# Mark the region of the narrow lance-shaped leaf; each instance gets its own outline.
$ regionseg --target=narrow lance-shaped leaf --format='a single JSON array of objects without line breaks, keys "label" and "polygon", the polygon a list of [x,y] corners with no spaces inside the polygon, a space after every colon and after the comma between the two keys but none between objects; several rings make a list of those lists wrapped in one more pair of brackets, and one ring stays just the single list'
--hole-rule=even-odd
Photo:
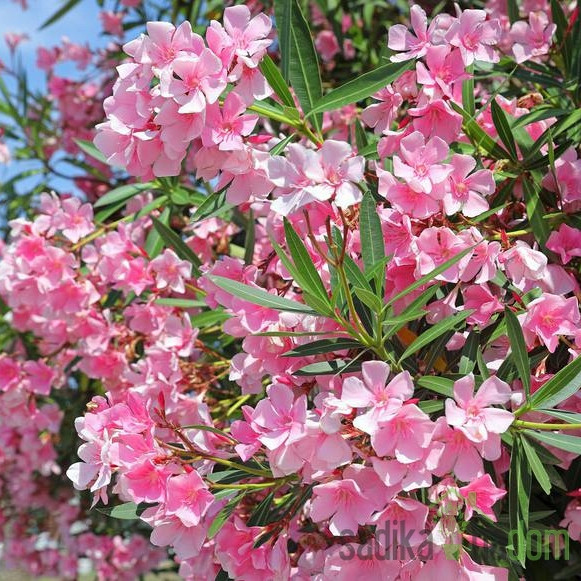
[{"label": "narrow lance-shaped leaf", "polygon": [[533,181],[529,178],[523,178],[522,183],[527,215],[536,239],[543,248],[549,236],[549,228],[547,223],[543,218],[545,211],[540,197],[540,193],[539,189]]},{"label": "narrow lance-shaped leaf", "polygon": [[474,311],[474,309],[468,309],[458,313],[439,322],[425,331],[408,346],[400,358],[400,362],[404,360],[408,357],[434,341],[444,333],[462,324]]},{"label": "narrow lance-shaped leaf", "polygon": [[95,202],[94,207],[97,208],[124,201],[126,201],[140,193],[149,190],[155,189],[156,185],[152,182],[145,183],[140,183],[123,185],[110,191]]},{"label": "narrow lance-shaped leaf", "polygon": [[317,113],[336,109],[359,101],[372,95],[401,76],[405,71],[410,69],[414,64],[413,60],[397,63],[392,63],[380,66],[358,77],[331,91],[319,100],[307,116],[308,117]]},{"label": "narrow lance-shaped leaf", "polygon": [[291,350],[284,353],[283,357],[301,357],[329,353],[363,347],[359,342],[353,339],[341,338],[334,338],[330,339],[323,339],[295,347]]},{"label": "narrow lance-shaped leaf", "polygon": [[[155,258],[161,251],[164,245],[163,240],[157,229],[153,228],[148,234],[145,245],[145,250],[150,259]],[[170,214],[170,208],[166,207],[163,211],[158,220],[161,223],[168,225]]]},{"label": "narrow lance-shaped leaf", "polygon": [[281,100],[284,105],[294,108],[295,104],[294,100],[285,80],[279,69],[268,55],[265,55],[262,60],[259,66],[262,73],[275,93]]},{"label": "narrow lance-shaped leaf", "polygon": [[526,438],[521,438],[521,443],[523,450],[535,477],[546,494],[550,494],[551,488],[552,486],[547,471],[533,446],[528,442]]},{"label": "narrow lance-shaped leaf", "polygon": [[[311,111],[322,95],[320,72],[319,64],[309,26],[301,10],[298,0],[276,0],[275,5],[277,24],[283,57],[283,76],[287,74],[303,110],[307,114]],[[321,129],[321,114],[316,114],[312,121],[317,131]]]},{"label": "narrow lance-shaped leaf", "polygon": [[359,217],[360,223],[361,250],[365,271],[369,271],[376,264],[385,257],[385,246],[381,224],[377,211],[375,200],[370,192],[366,192],[363,197],[360,207],[360,213]]},{"label": "narrow lance-shaped leaf", "polygon": [[516,315],[507,307],[505,313],[506,326],[513,359],[517,369],[525,391],[525,395],[528,400],[530,393],[531,383],[530,374],[531,376],[529,359],[523,332],[520,324]]},{"label": "narrow lance-shaped leaf", "polygon": [[516,145],[510,126],[509,122],[505,113],[494,98],[491,103],[491,111],[493,123],[501,140],[507,149],[510,155],[510,157],[513,161],[517,161],[518,157],[517,152]]},{"label": "narrow lance-shaped leaf", "polygon": [[523,566],[526,558],[526,534],[528,527],[528,509],[530,493],[531,479],[531,469],[529,464],[524,456],[520,443],[520,437],[515,437],[512,449],[509,477],[509,521],[511,532],[509,539],[512,543],[512,553]]},{"label": "narrow lance-shaped leaf", "polygon": [[525,433],[530,436],[544,443],[566,451],[581,455],[581,437],[547,431],[538,431],[526,430]]},{"label": "narrow lance-shaped leaf", "polygon": [[221,529],[230,517],[236,507],[245,495],[246,491],[243,491],[227,503],[213,520],[209,527],[207,535],[208,539],[212,539]]},{"label": "narrow lance-shaped leaf", "polygon": [[281,311],[296,312],[314,315],[317,314],[311,308],[306,305],[272,294],[262,289],[257,288],[226,278],[218,276],[207,276],[211,281],[219,287],[237,297],[257,305],[262,306]]},{"label": "narrow lance-shaped leaf", "polygon": [[296,268],[302,279],[308,282],[307,289],[325,303],[330,304],[329,301],[327,291],[309,253],[300,237],[295,231],[289,221],[285,217],[284,222],[284,228],[287,247],[290,253]]}]

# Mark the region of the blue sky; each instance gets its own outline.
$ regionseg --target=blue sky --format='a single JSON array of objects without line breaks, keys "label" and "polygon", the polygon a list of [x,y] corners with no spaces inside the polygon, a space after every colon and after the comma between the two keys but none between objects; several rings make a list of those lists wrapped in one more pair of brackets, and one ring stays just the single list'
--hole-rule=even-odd
[{"label": "blue sky", "polygon": [[[28,11],[23,11],[19,4],[10,0],[0,0],[1,7],[0,12],[0,60],[10,62],[10,55],[3,37],[8,32],[14,32],[27,33],[30,38],[26,43],[21,44],[19,50],[31,81],[36,86],[42,86],[44,78],[44,73],[37,70],[35,65],[36,55],[36,49],[40,46],[53,46],[60,43],[61,38],[65,36],[74,42],[84,43],[89,42],[93,46],[106,45],[106,39],[98,36],[97,32],[101,29],[98,19],[99,9],[95,0],[83,0],[58,22],[43,30],[39,30],[40,25],[50,17],[62,4],[62,0],[28,0],[29,6]],[[64,65],[58,72],[67,72]]]},{"label": "blue sky", "polygon": [[[71,41],[84,44],[88,42],[92,47],[107,45],[108,39],[100,36],[99,8],[95,0],[83,0],[59,21],[43,30],[38,29],[62,4],[63,0],[28,0],[29,7],[28,11],[23,11],[19,4],[9,0],[0,0],[0,59],[8,65],[12,60],[3,36],[8,32],[26,33],[31,38],[19,46],[18,54],[27,73],[30,88],[43,90],[45,85],[45,73],[36,68],[36,49],[40,46],[56,46],[66,35]],[[12,161],[8,166],[0,165],[0,183],[31,166],[25,162]],[[73,64],[65,63],[57,66],[57,74],[74,77],[79,75]],[[55,179],[53,183],[56,187],[74,191],[74,187],[71,181]],[[19,190],[22,191],[36,181],[33,178],[20,182]]]}]

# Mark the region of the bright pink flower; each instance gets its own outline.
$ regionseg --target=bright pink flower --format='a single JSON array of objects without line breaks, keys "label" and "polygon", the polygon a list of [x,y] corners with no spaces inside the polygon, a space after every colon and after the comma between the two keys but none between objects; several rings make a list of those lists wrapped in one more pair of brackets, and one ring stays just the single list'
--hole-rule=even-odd
[{"label": "bright pink flower", "polygon": [[462,292],[464,299],[464,306],[466,310],[474,309],[474,312],[468,317],[467,322],[470,324],[477,324],[482,327],[486,325],[494,313],[504,311],[504,306],[498,297],[494,296],[486,284],[479,285],[475,284],[464,288]]},{"label": "bright pink flower", "polygon": [[581,230],[571,227],[566,224],[562,224],[558,230],[551,232],[546,244],[547,248],[560,255],[563,264],[567,264],[572,258],[581,256]]},{"label": "bright pink flower", "polygon": [[93,210],[91,204],[82,204],[78,198],[71,197],[62,201],[62,211],[56,219],[56,225],[71,242],[76,243],[82,238],[90,233],[94,230],[93,217]]},{"label": "bright pink flower", "polygon": [[56,377],[56,374],[54,370],[41,360],[36,361],[28,361],[22,366],[27,375],[27,381],[29,389],[34,393],[47,396],[49,395],[54,381]]},{"label": "bright pink flower", "polygon": [[449,45],[441,45],[437,46],[430,46],[425,57],[426,64],[420,61],[416,64],[417,82],[423,86],[423,91],[431,97],[436,99],[443,95],[453,99],[452,85],[463,81],[467,76],[460,52],[452,49]]},{"label": "bright pink flower", "polygon": [[350,479],[343,479],[320,484],[313,488],[313,498],[310,510],[310,516],[313,521],[318,522],[329,519],[329,529],[333,535],[345,535],[350,536],[357,535],[358,525],[362,525],[367,522],[375,508],[375,504],[365,496],[356,482]]},{"label": "bright pink flower", "polygon": [[448,178],[447,191],[443,199],[444,208],[448,216],[461,211],[465,216],[473,217],[489,209],[488,203],[483,197],[494,193],[496,187],[492,171],[484,169],[471,173],[476,166],[476,160],[471,156],[459,154],[454,154],[451,159],[451,164],[454,169]]},{"label": "bright pink flower", "polygon": [[162,463],[158,464],[151,459],[147,459],[132,466],[123,474],[124,478],[124,488],[131,496],[133,501],[137,503],[144,502],[151,503],[166,501],[166,491],[168,480],[172,473],[171,469]]},{"label": "bright pink flower", "polygon": [[369,410],[355,418],[353,425],[366,433],[371,434],[378,430],[382,422],[387,420],[397,412],[406,400],[412,396],[414,389],[410,374],[406,371],[397,375],[387,384],[390,368],[386,363],[379,361],[363,362],[362,369],[362,375],[363,381],[356,377],[349,377],[343,382],[340,400],[353,408],[365,409]]},{"label": "bright pink flower", "polygon": [[165,249],[163,253],[150,262],[150,269],[155,273],[157,289],[163,289],[168,288],[173,291],[179,293],[185,293],[185,288],[184,279],[189,279],[191,275],[191,264],[187,261],[180,259],[172,249]]},{"label": "bright pink flower", "polygon": [[436,136],[449,144],[458,138],[462,124],[462,116],[452,110],[450,106],[442,99],[436,99],[422,106],[408,109],[408,113],[413,119],[413,128],[421,132],[426,139]]},{"label": "bright pink flower", "polygon": [[557,28],[556,24],[550,22],[546,13],[542,11],[538,11],[529,13],[529,23],[519,20],[513,23],[510,32],[510,37],[513,42],[512,49],[516,62],[521,63],[535,57],[543,56],[549,52],[552,42],[553,36]]},{"label": "bright pink flower", "polygon": [[4,354],[0,354],[0,390],[4,391],[8,391],[16,388],[22,379],[20,365],[13,359]]},{"label": "bright pink flower", "polygon": [[208,487],[195,470],[190,472],[172,477],[167,481],[167,498],[165,506],[168,514],[176,515],[186,527],[197,526],[214,501],[213,495],[209,492]]},{"label": "bright pink flower", "polygon": [[490,377],[483,382],[474,395],[474,378],[471,374],[455,382],[454,387],[454,400],[446,399],[446,417],[448,424],[461,430],[467,438],[476,443],[485,442],[493,434],[503,434],[514,421],[514,415],[507,410],[490,407],[496,404],[504,404],[509,401],[512,393],[509,385],[495,377]]},{"label": "bright pink flower", "polygon": [[428,193],[432,192],[434,186],[443,182],[452,172],[454,168],[437,163],[447,158],[449,149],[446,143],[439,137],[433,137],[426,143],[424,136],[417,130],[400,141],[400,156],[393,156],[394,174],[405,181],[414,191]]},{"label": "bright pink flower", "polygon": [[567,298],[545,292],[542,296],[530,302],[527,306],[527,314],[522,325],[526,335],[530,342],[534,341],[535,334],[544,343],[550,352],[554,352],[559,343],[559,335],[574,336],[577,332],[579,322],[581,318],[578,302],[576,297]]},{"label": "bright pink flower", "polygon": [[499,58],[493,47],[499,41],[501,32],[500,23],[497,19],[487,19],[487,13],[483,10],[468,9],[463,11],[456,5],[457,19],[452,25],[446,35],[446,39],[450,44],[459,48],[465,65],[470,65],[476,60],[487,62],[498,62]]},{"label": "bright pink flower", "polygon": [[492,507],[496,502],[507,494],[507,491],[499,488],[495,486],[489,474],[484,474],[467,485],[458,489],[465,502],[465,519],[470,521],[475,511],[487,517],[496,522],[497,519]]}]

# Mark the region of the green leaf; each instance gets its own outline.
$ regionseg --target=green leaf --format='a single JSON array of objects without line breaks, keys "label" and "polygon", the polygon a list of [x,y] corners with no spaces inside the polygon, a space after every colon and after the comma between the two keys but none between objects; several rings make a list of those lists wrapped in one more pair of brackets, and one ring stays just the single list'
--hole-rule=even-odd
[{"label": "green leaf", "polygon": [[519,10],[517,0],[507,0],[507,10],[510,24],[512,24],[518,20],[519,20]]},{"label": "green leaf", "polygon": [[276,94],[281,100],[283,104],[291,108],[295,108],[295,103],[291,93],[283,76],[278,68],[269,56],[265,55],[259,65],[261,71],[269,84]]},{"label": "green leaf", "polygon": [[560,403],[574,394],[579,391],[581,384],[581,357],[577,357],[567,365],[561,369],[535,392],[530,399],[530,408],[534,409],[541,408],[547,409],[555,407]]},{"label": "green leaf", "polygon": [[359,342],[353,339],[341,338],[334,338],[330,339],[322,339],[298,346],[282,354],[283,357],[302,357],[334,352],[359,348],[363,347]]},{"label": "green leaf", "polygon": [[256,507],[250,516],[245,526],[264,526],[270,522],[272,504],[275,496],[275,492],[270,492]]},{"label": "green leaf", "polygon": [[526,438],[522,438],[520,441],[524,452],[527,458],[533,474],[543,490],[547,495],[550,494],[551,488],[552,487],[548,473],[538,455],[536,451]]},{"label": "green leaf", "polygon": [[201,273],[199,267],[201,265],[201,261],[193,251],[182,239],[176,232],[159,220],[152,216],[151,218],[155,229],[158,233],[167,247],[172,248],[179,257],[183,260],[190,262],[192,266],[192,271],[195,277],[199,277]]},{"label": "green leaf", "polygon": [[[516,531],[516,546],[512,546],[513,553],[517,560],[524,566],[526,555],[526,535],[528,528],[529,505],[531,482],[531,467],[525,457],[522,449],[520,437],[515,437],[512,450],[509,477],[509,521],[511,531]],[[510,538],[514,538],[512,534]]]},{"label": "green leaf", "polygon": [[245,232],[245,245],[244,260],[245,264],[252,264],[253,259],[254,255],[255,241],[255,227],[254,214],[252,210],[249,210],[247,218],[247,226]]},{"label": "green leaf", "polygon": [[480,336],[479,332],[473,329],[469,334],[462,350],[459,365],[459,374],[466,375],[473,371],[476,364],[476,358],[479,345]]},{"label": "green leaf", "polygon": [[257,305],[277,310],[291,312],[295,312],[313,315],[317,314],[315,311],[306,305],[269,293],[263,289],[257,288],[226,278],[218,276],[207,276],[211,281],[219,287],[237,297]]},{"label": "green leaf", "polygon": [[476,112],[475,105],[475,101],[474,92],[475,94],[474,77],[473,75],[474,71],[474,65],[472,64],[467,67],[466,71],[469,77],[463,81],[462,88],[462,102],[464,110],[469,114],[471,118],[475,117]]},{"label": "green leaf", "polygon": [[540,191],[536,184],[529,178],[525,177],[522,181],[523,190],[527,215],[532,229],[536,239],[543,249],[550,234],[548,224],[543,218],[545,211],[540,196]]},{"label": "green leaf", "polygon": [[74,139],[75,142],[80,149],[86,154],[104,164],[108,164],[107,158],[104,155],[91,141],[79,139]]},{"label": "green leaf", "polygon": [[46,20],[43,22],[39,28],[40,31],[56,22],[62,18],[72,9],[78,4],[79,4],[81,0],[68,0],[54,13]]},{"label": "green leaf", "polygon": [[[275,5],[275,11],[279,32],[280,46],[283,57],[283,77],[290,81],[305,114],[309,113],[320,99],[322,94],[319,64],[309,26],[301,10],[298,0],[276,0]],[[321,115],[315,115],[312,120],[316,131],[320,131],[321,125]]]},{"label": "green leaf", "polygon": [[510,158],[509,154],[500,146],[485,132],[471,115],[452,101],[449,102],[454,110],[462,115],[463,119],[463,127],[464,131],[471,141],[477,147],[482,147],[487,154],[492,158],[497,160]]},{"label": "green leaf", "polygon": [[367,289],[363,289],[355,286],[352,290],[354,295],[374,313],[379,313],[383,307],[383,303],[381,299],[375,294]]},{"label": "green leaf", "polygon": [[354,360],[346,361],[338,359],[334,360],[314,363],[306,366],[294,372],[294,375],[301,376],[332,375],[338,375],[344,373],[353,373],[361,370],[361,363]]},{"label": "green leaf", "polygon": [[235,206],[226,202],[226,191],[230,183],[218,191],[213,193],[207,197],[201,205],[197,208],[192,217],[192,222],[197,222],[217,215],[227,211],[235,207]]},{"label": "green leaf", "polygon": [[126,503],[112,507],[102,508],[96,508],[97,511],[110,517],[122,520],[137,520],[140,516],[148,507],[153,506],[152,504],[143,503],[137,504],[133,502],[126,502]]},{"label": "green leaf", "polygon": [[326,289],[309,253],[300,237],[295,231],[289,221],[285,217],[284,222],[284,228],[287,247],[293,260],[296,271],[299,276],[298,283],[305,290],[317,297],[330,308],[330,303]]},{"label": "green leaf", "polygon": [[457,313],[440,321],[416,338],[406,349],[399,360],[400,362],[404,360],[408,357],[434,341],[443,334],[450,330],[460,326],[474,311],[474,309],[468,309]]},{"label": "green leaf", "polygon": [[230,517],[237,506],[245,495],[247,491],[243,491],[227,503],[213,520],[208,530],[207,536],[208,540],[214,538]]},{"label": "green leaf", "polygon": [[154,182],[148,182],[146,183],[140,183],[124,185],[112,190],[97,200],[94,205],[95,209],[101,207],[127,200],[142,192],[156,189],[156,186]]},{"label": "green leaf", "polygon": [[[149,258],[152,259],[159,255],[159,254],[163,248],[163,241],[157,229],[153,228],[149,233],[146,240],[145,250]],[[166,225],[168,224],[170,215],[170,208],[165,208],[159,218],[159,221]]]},{"label": "green leaf", "polygon": [[493,123],[501,140],[507,149],[510,155],[510,159],[517,161],[518,157],[516,145],[508,119],[505,113],[494,98],[491,103],[491,111]]},{"label": "green leaf", "polygon": [[179,298],[157,298],[154,302],[161,305],[174,307],[183,309],[194,308],[206,307],[207,306],[205,302],[200,300],[187,299]]},{"label": "green leaf", "polygon": [[364,193],[361,203],[359,216],[360,224],[361,252],[364,266],[366,272],[370,270],[380,261],[385,257],[385,246],[381,224],[377,211],[376,204],[370,191]]},{"label": "green leaf", "polygon": [[405,61],[403,62],[386,64],[378,67],[354,79],[331,91],[319,100],[307,116],[308,117],[317,113],[338,109],[342,107],[359,101],[372,95],[401,76],[406,71],[410,69],[415,65],[414,61]]},{"label": "green leaf", "polygon": [[544,443],[566,451],[581,455],[581,437],[547,431],[541,431],[525,430],[526,434]]},{"label": "green leaf", "polygon": [[296,138],[296,133],[292,133],[277,143],[269,152],[273,156],[281,154],[284,150],[288,144]]},{"label": "green leaf", "polygon": [[556,418],[564,422],[569,423],[581,423],[581,413],[570,412],[556,409],[551,410],[541,409],[536,410],[537,411],[548,415]]},{"label": "green leaf", "polygon": [[444,396],[451,398],[453,398],[453,391],[454,381],[448,378],[433,376],[422,376],[416,381],[419,386]]},{"label": "green leaf", "polygon": [[525,395],[528,400],[530,394],[531,382],[530,376],[531,376],[529,359],[525,341],[522,329],[517,317],[507,306],[505,312],[506,327],[514,362],[519,373],[519,377],[524,387]]},{"label": "green leaf", "polygon": [[213,310],[207,311],[191,316],[190,319],[192,326],[201,329],[221,324],[232,316],[220,309]]},{"label": "green leaf", "polygon": [[[565,71],[569,72],[571,69],[572,52],[571,39],[571,34],[567,34],[570,27],[569,20],[565,15],[562,6],[558,0],[550,0],[552,19],[556,26],[556,35],[557,44],[559,47],[559,52],[563,57],[563,62],[565,67]],[[579,42],[578,37],[576,42]]]}]

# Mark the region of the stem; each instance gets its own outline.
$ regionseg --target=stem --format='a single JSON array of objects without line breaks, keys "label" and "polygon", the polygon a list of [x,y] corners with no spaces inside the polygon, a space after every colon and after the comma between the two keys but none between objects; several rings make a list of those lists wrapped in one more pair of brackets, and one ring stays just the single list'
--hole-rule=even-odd
[{"label": "stem", "polygon": [[531,422],[520,420],[516,420],[512,423],[515,427],[525,429],[534,429],[550,431],[559,430],[564,430],[581,429],[581,423],[564,424],[558,423],[549,423]]}]

